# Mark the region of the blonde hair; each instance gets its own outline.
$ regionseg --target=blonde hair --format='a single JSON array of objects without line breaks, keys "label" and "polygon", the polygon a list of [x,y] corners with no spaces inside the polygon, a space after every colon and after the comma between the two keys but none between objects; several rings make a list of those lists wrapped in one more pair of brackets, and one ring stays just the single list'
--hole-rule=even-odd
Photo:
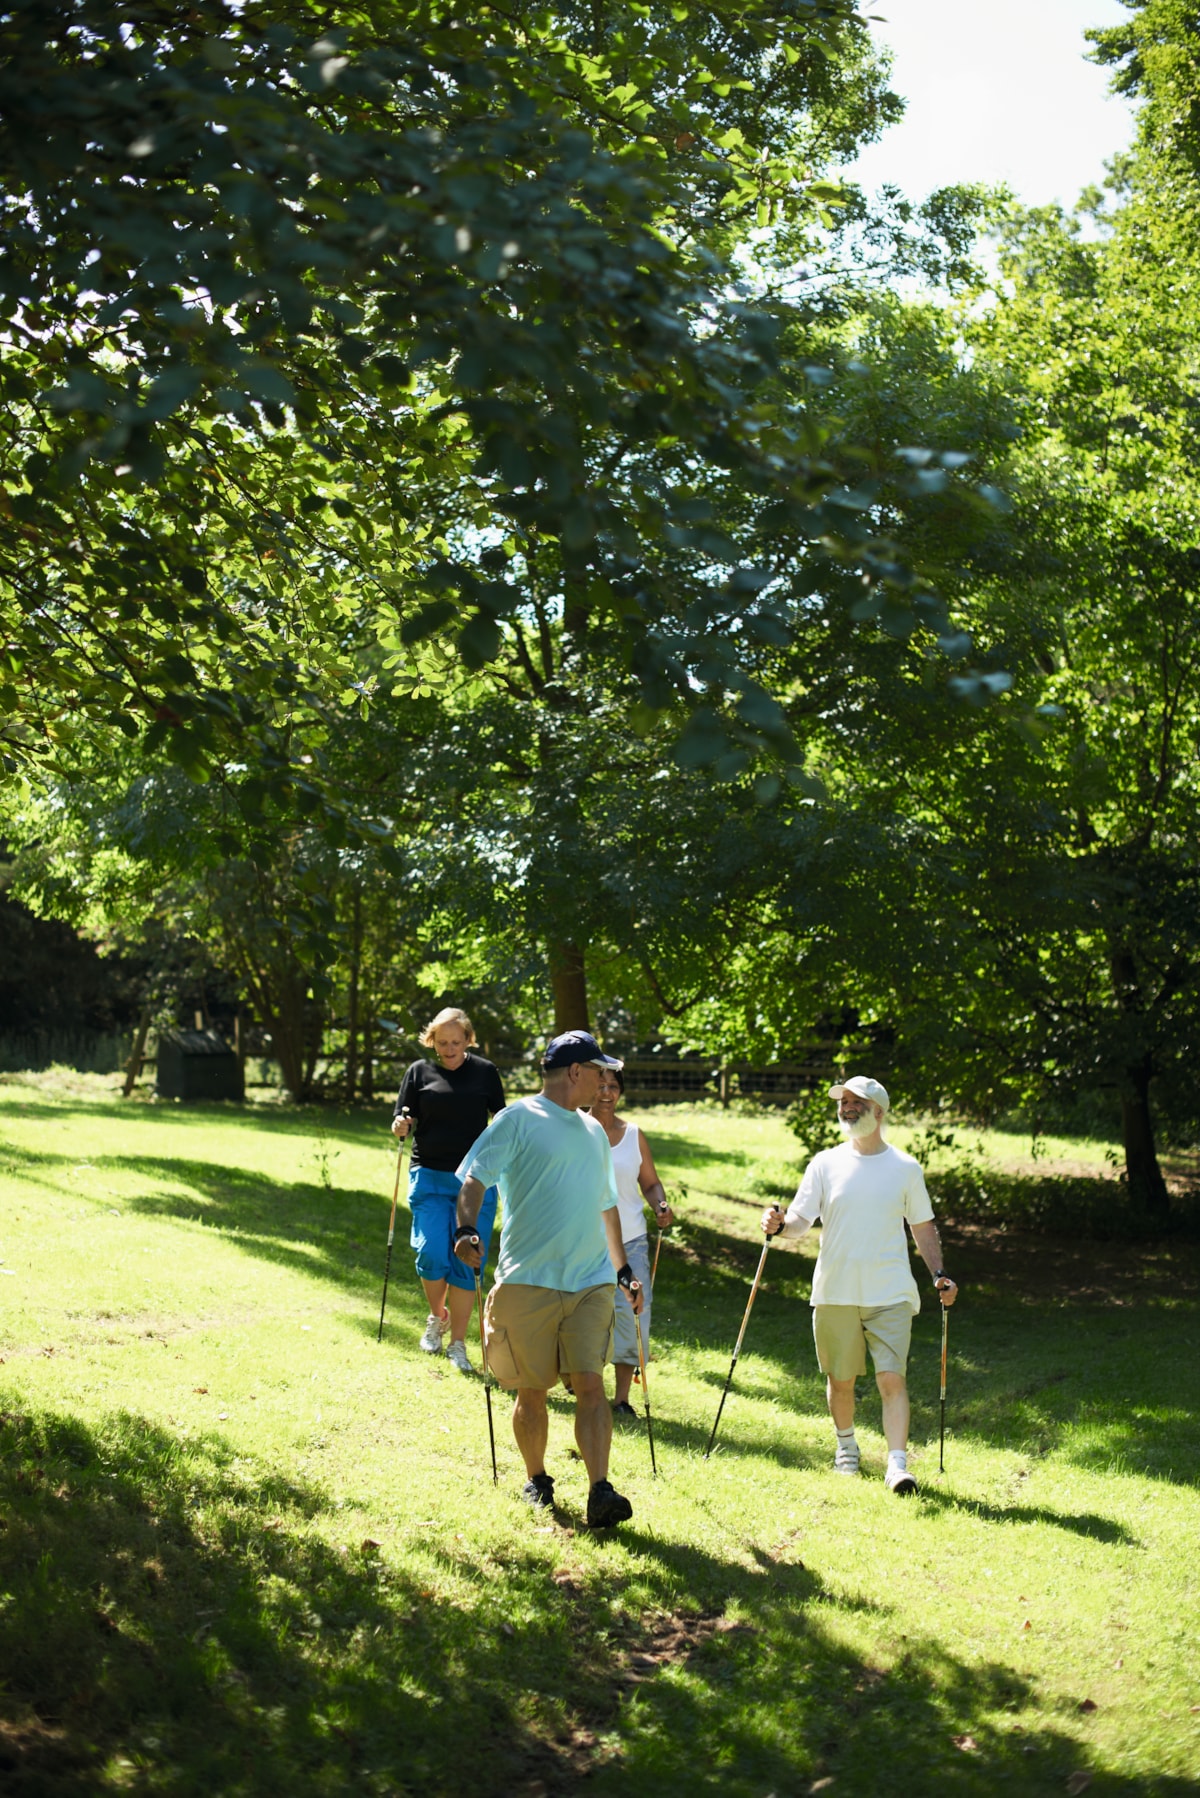
[{"label": "blonde hair", "polygon": [[454,1023],[462,1027],[468,1047],[475,1043],[475,1034],[470,1018],[461,1008],[445,1007],[426,1026],[417,1040],[424,1047],[433,1047],[436,1032],[445,1025]]}]

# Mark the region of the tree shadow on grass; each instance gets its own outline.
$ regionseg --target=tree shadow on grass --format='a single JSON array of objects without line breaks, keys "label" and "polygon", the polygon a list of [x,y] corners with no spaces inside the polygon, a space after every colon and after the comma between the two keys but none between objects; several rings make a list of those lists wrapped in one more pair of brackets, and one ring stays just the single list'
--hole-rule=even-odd
[{"label": "tree shadow on grass", "polygon": [[20,1122],[69,1125],[74,1118],[84,1129],[98,1118],[121,1122],[122,1127],[152,1136],[164,1130],[187,1131],[219,1123],[222,1128],[314,1140],[321,1137],[350,1144],[376,1142],[386,1148],[391,1118],[390,1100],[373,1110],[332,1106],[283,1104],[269,1106],[218,1100],[197,1100],[185,1102],[136,1100],[77,1104],[39,1100],[9,1100],[0,1086],[0,1118],[9,1115]]},{"label": "tree shadow on grass", "polygon": [[[284,1180],[238,1169],[220,1168],[201,1161],[125,1156],[118,1165],[146,1180],[148,1189],[122,1201],[126,1209],[144,1217],[164,1217],[190,1221],[200,1216],[207,1230],[219,1232],[236,1248],[265,1260],[356,1289],[382,1278],[392,1194],[359,1188],[330,1191],[312,1182]],[[397,1212],[393,1268],[401,1251],[407,1249],[409,1211],[402,1197]],[[104,1158],[96,1158],[96,1168],[104,1167]],[[149,1187],[152,1181],[162,1182],[155,1191]]]},{"label": "tree shadow on grass", "polygon": [[[744,1565],[632,1528],[607,1541],[499,1529],[458,1501],[453,1522],[407,1545],[337,1544],[334,1506],[319,1486],[263,1472],[213,1440],[184,1443],[142,1418],[119,1415],[97,1430],[66,1414],[23,1418],[9,1410],[0,1423],[0,1665],[0,1779],[11,1798],[65,1798],[126,1790],[179,1794],[369,1793],[491,1798],[530,1792],[624,1794],[645,1782],[664,1798],[794,1792],[825,1776],[855,1794],[991,1793],[1005,1779],[1023,1791],[1055,1790],[1083,1758],[1025,1679],[1003,1666],[968,1667],[918,1632],[915,1620],[877,1611],[881,1629],[894,1624],[892,1665],[875,1666],[841,1641],[836,1620],[845,1603],[797,1558],[791,1538]],[[1022,1735],[1009,1728],[1013,1707],[1024,1713]],[[1156,1792],[1184,1792],[1184,1784],[1158,1780]],[[1108,1781],[1099,1790],[1133,1792],[1134,1784]]]},{"label": "tree shadow on grass", "polygon": [[[382,1280],[391,1192],[360,1189],[328,1189],[314,1181],[284,1180],[255,1171],[184,1158],[125,1154],[90,1156],[87,1166],[98,1174],[118,1170],[144,1183],[143,1191],[118,1199],[122,1211],[149,1218],[167,1218],[189,1223],[199,1220],[241,1250],[295,1271],[358,1290]],[[0,1170],[15,1178],[51,1177],[79,1165],[79,1157],[7,1146],[0,1154]],[[407,1244],[409,1213],[402,1197],[397,1213],[397,1240],[392,1267]],[[114,1199],[91,1200],[84,1193],[73,1197],[112,1210]]]}]

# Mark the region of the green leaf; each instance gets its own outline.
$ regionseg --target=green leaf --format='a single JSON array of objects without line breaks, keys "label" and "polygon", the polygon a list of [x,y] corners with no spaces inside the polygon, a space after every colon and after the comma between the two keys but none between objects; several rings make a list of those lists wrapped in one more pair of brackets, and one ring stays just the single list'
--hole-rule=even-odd
[{"label": "green leaf", "polygon": [[439,600],[423,606],[418,612],[404,621],[399,632],[401,642],[409,646],[431,636],[456,615],[457,609],[453,602],[446,600]]},{"label": "green leaf", "polygon": [[203,378],[199,370],[187,367],[169,369],[154,381],[141,412],[143,417],[155,420],[162,420],[170,416],[198,390]]},{"label": "green leaf", "polygon": [[244,365],[238,372],[245,391],[254,398],[287,406],[293,405],[295,401],[295,391],[290,381],[275,367],[267,363],[257,362]]},{"label": "green leaf", "polygon": [[730,783],[739,778],[749,767],[752,759],[749,752],[741,748],[731,749],[717,757],[713,769],[716,779],[724,783]]},{"label": "green leaf", "polygon": [[463,659],[469,669],[477,670],[494,660],[498,654],[502,643],[502,628],[496,619],[483,613],[477,613],[466,623],[459,636],[459,644]]},{"label": "green leaf", "polygon": [[730,748],[730,739],[727,731],[720,723],[715,714],[705,707],[696,712],[688,722],[674,747],[674,759],[685,769],[711,765],[719,756]]},{"label": "green leaf", "polygon": [[569,548],[578,549],[583,548],[594,540],[596,533],[594,516],[590,507],[582,503],[576,503],[568,507],[562,518],[561,529],[562,542]]},{"label": "green leaf", "polygon": [[735,709],[737,716],[745,723],[771,734],[786,733],[788,728],[782,708],[776,700],[760,688],[752,687],[739,696]]}]

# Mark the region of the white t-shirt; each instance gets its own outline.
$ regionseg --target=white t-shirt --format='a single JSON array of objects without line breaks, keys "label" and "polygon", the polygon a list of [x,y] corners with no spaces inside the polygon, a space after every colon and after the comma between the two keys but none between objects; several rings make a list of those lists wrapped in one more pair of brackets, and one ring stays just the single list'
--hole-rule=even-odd
[{"label": "white t-shirt", "polygon": [[612,1157],[617,1189],[619,1211],[623,1241],[628,1243],[647,1235],[644,1199],[638,1181],[642,1156],[639,1130],[635,1124],[628,1124],[620,1142],[612,1147]]},{"label": "white t-shirt", "polygon": [[889,1143],[881,1153],[864,1156],[845,1143],[815,1155],[787,1212],[783,1235],[792,1224],[821,1222],[822,1230],[810,1301],[812,1305],[847,1305],[868,1308],[907,1302],[915,1314],[921,1305],[909,1260],[905,1226],[932,1221],[933,1213],[920,1164],[912,1157]]}]

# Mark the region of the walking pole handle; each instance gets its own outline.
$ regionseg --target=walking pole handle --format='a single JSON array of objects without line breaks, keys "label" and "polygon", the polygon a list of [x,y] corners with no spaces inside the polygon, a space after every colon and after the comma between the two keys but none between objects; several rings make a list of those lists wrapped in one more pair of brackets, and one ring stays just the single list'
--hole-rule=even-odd
[{"label": "walking pole handle", "polygon": [[407,1136],[399,1142],[397,1161],[397,1174],[392,1203],[387,1243],[388,1249],[392,1247],[394,1237],[395,1221],[400,1181],[400,1173],[405,1143],[410,1142],[414,1123],[409,1109],[406,1105],[397,1115],[407,1121],[410,1127]]},{"label": "walking pole handle", "polygon": [[[399,1143],[397,1154],[396,1169],[386,1246],[385,1269],[377,1342],[381,1342],[383,1329],[394,1239],[395,1223],[406,1143],[411,1141],[411,1126],[408,1136]],[[411,1117],[406,1106],[400,1115]]]}]

